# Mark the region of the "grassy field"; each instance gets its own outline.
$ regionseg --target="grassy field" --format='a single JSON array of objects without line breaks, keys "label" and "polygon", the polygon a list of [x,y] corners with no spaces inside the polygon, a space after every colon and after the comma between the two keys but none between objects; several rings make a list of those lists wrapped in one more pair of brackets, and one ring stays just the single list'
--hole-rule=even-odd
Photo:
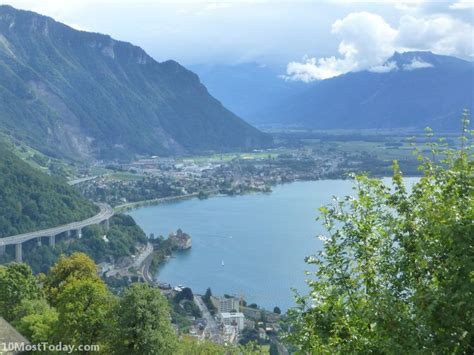
[{"label": "grassy field", "polygon": [[283,149],[278,149],[274,151],[264,152],[257,152],[235,153],[213,154],[209,155],[205,155],[191,156],[178,159],[177,161],[181,162],[186,161],[192,161],[195,163],[206,163],[212,161],[220,161],[224,162],[229,161],[236,159],[261,159],[271,157],[275,157],[283,151]]},{"label": "grassy field", "polygon": [[112,181],[136,181],[140,180],[144,178],[144,175],[134,173],[124,172],[116,172],[114,173],[109,173],[105,175],[107,180]]}]

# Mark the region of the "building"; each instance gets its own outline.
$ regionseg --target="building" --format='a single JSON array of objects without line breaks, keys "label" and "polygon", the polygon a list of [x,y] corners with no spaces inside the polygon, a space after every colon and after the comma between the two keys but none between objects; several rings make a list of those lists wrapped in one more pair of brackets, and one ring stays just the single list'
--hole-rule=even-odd
[{"label": "building", "polygon": [[178,249],[179,250],[185,250],[191,248],[192,245],[192,241],[190,236],[182,231],[181,229],[178,229],[178,231],[169,235],[169,239],[174,247]]},{"label": "building", "polygon": [[224,313],[224,312],[228,313],[235,312],[239,312],[240,310],[240,304],[239,299],[238,299],[234,297],[220,297],[219,300],[218,306],[217,306],[219,314],[220,313]]},{"label": "building", "polygon": [[245,323],[245,317],[243,313],[239,312],[222,312],[221,314],[220,312],[220,317],[221,321],[224,326],[236,326],[239,330],[240,331],[244,329]]},{"label": "building", "polygon": [[236,342],[238,338],[239,330],[238,332],[237,326],[225,325],[224,324],[223,329],[222,337],[225,343],[231,343],[231,344]]}]

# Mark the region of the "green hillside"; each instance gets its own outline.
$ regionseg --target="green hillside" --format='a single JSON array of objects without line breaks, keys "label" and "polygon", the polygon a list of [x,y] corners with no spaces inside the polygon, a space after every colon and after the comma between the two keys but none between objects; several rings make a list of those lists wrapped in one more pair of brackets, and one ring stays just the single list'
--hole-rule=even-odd
[{"label": "green hillside", "polygon": [[171,154],[212,150],[248,149],[270,144],[270,138],[237,117],[211,96],[195,74],[173,61],[157,62],[139,47],[113,39],[109,36],[75,30],[50,18],[32,12],[17,10],[9,6],[0,6],[0,129],[7,133],[52,156],[85,157],[117,157],[126,154]]},{"label": "green hillside", "polygon": [[55,179],[36,170],[26,163],[22,161],[2,146],[0,147],[0,237],[4,237],[34,230],[52,227],[90,217],[97,212],[97,207],[85,199],[75,190],[64,182]]}]

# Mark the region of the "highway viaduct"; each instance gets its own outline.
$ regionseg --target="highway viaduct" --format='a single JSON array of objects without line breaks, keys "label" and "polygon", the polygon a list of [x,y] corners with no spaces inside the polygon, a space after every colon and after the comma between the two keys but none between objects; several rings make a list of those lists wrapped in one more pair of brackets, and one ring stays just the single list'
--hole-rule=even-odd
[{"label": "highway viaduct", "polygon": [[109,227],[109,219],[114,215],[114,211],[108,204],[98,204],[100,210],[98,214],[90,218],[81,221],[75,222],[52,228],[25,233],[7,237],[0,238],[0,255],[5,252],[5,247],[9,245],[15,245],[15,258],[17,262],[22,262],[22,243],[26,242],[30,240],[37,239],[39,245],[41,245],[41,239],[47,237],[49,240],[49,245],[54,248],[56,236],[62,233],[66,233],[67,235],[71,235],[71,233],[75,233],[78,238],[82,238],[82,228],[92,225],[103,223],[107,230]]}]

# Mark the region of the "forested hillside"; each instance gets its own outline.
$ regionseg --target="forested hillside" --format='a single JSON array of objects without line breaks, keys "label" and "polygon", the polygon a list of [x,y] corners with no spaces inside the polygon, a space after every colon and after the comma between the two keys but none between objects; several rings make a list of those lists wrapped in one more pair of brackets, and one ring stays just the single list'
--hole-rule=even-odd
[{"label": "forested hillside", "polygon": [[22,161],[0,144],[0,237],[2,237],[39,229],[47,228],[91,217],[97,212],[98,208],[79,194],[75,189],[67,185],[67,183],[51,177],[36,170],[26,163]]},{"label": "forested hillside", "polygon": [[74,158],[101,157],[112,158],[135,154],[172,154],[212,150],[245,149],[267,145],[271,141],[270,137],[244,122],[211,96],[196,74],[189,71],[175,61],[157,62],[142,49],[131,44],[115,40],[106,35],[75,30],[50,18],[32,12],[17,10],[9,6],[0,6],[0,130],[28,143],[32,147],[53,156],[66,156]]}]

